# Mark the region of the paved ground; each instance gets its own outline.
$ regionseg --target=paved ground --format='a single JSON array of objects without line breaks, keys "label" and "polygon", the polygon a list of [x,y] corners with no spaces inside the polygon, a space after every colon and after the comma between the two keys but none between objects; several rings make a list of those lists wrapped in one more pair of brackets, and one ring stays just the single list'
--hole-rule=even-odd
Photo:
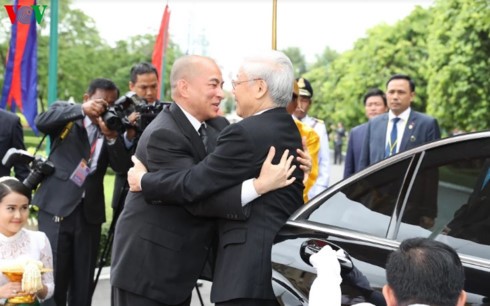
[{"label": "paved ground", "polygon": [[[95,291],[92,306],[110,306],[110,293],[109,272],[109,268],[105,268],[102,273]],[[206,306],[215,305],[210,302],[210,293],[211,283],[206,281],[202,281],[203,285],[199,288],[202,298],[204,304],[202,304]],[[330,184],[332,185],[336,182],[342,179],[343,173],[343,165],[331,165],[331,175]],[[191,306],[201,306],[200,301],[195,289],[193,295]],[[331,161],[333,157],[332,155]]]},{"label": "paved ground", "polygon": [[[109,269],[104,268],[98,283],[93,298],[92,306],[110,306],[110,290],[111,290],[109,278]],[[214,305],[214,304],[210,302],[210,295],[211,283],[206,281],[202,281],[202,285],[199,289],[203,302],[205,306]],[[198,294],[194,288],[191,306],[201,306]]]}]

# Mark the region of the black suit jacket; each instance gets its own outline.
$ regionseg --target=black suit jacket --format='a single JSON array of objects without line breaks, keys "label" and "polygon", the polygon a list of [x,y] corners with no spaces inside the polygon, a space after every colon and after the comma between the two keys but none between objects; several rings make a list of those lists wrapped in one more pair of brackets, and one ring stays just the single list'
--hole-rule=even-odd
[{"label": "black suit jacket", "polygon": [[[178,205],[156,205],[146,202],[143,193],[129,192],[121,215],[117,223],[112,251],[111,284],[115,287],[167,304],[180,304],[189,297],[205,264],[208,253],[216,236],[216,227],[215,220],[193,216],[185,207]],[[164,109],[160,113],[144,131],[137,146],[136,155],[151,172],[164,168],[178,170],[188,168],[202,160],[207,155],[200,137],[178,105],[174,103]],[[220,117],[207,122],[209,141],[215,141],[217,135],[229,122],[225,119]],[[158,185],[158,190],[167,187]],[[155,191],[148,188],[147,192]]]},{"label": "black suit jacket", "polygon": [[[55,165],[55,172],[44,179],[36,192],[32,202],[41,209],[55,216],[63,217],[67,216],[76,208],[85,192],[85,203],[83,207],[84,215],[88,223],[97,224],[105,223],[105,210],[103,180],[108,164],[117,172],[127,170],[130,159],[120,136],[113,145],[108,145],[105,139],[98,159],[96,171],[88,175],[83,185],[79,187],[69,179],[71,175],[82,159],[88,160],[90,156],[90,145],[86,130],[83,125],[83,116],[81,104],[62,102],[56,102],[45,112],[39,115],[34,122],[40,131],[50,136],[51,142],[51,154],[49,158]],[[59,136],[67,124],[71,121],[75,122],[64,140],[60,141]]]},{"label": "black suit jacket", "polygon": [[[18,116],[12,113],[6,111],[0,108],[0,177],[6,176],[10,176],[10,168],[5,167],[1,161],[5,155],[7,151],[11,148],[15,148],[24,150],[26,149],[24,143],[23,136],[23,132],[20,120]],[[30,172],[28,166],[25,164],[14,164],[15,177],[22,181],[28,176]]]},{"label": "black suit jacket", "polygon": [[[189,169],[176,172],[171,169],[146,174],[142,180],[142,190],[152,190],[147,196],[148,200],[163,200],[167,203],[185,204],[215,196],[219,192],[236,185],[247,179],[259,176],[261,167],[271,146],[275,146],[278,153],[273,163],[277,163],[280,155],[287,148],[291,154],[296,154],[296,149],[301,147],[301,136],[292,118],[284,108],[275,108],[258,115],[252,116],[230,126],[223,130],[218,139],[216,149],[201,162]],[[240,298],[263,299],[275,299],[271,284],[271,247],[276,234],[291,214],[302,205],[303,175],[298,166],[293,175],[297,178],[292,185],[266,194],[250,203],[250,218],[245,221],[220,219],[218,223],[219,229],[219,243],[213,280],[212,302],[220,302]],[[229,197],[228,206],[233,204],[234,199]],[[220,214],[223,208],[217,208],[216,214]],[[208,210],[216,209],[209,205]]]}]

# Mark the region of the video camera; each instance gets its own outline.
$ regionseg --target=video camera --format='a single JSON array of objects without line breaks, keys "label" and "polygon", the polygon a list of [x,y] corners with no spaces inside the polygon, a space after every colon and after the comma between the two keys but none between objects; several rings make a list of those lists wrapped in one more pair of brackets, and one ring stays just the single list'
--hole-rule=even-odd
[{"label": "video camera", "polygon": [[[109,129],[118,131],[118,132],[123,133],[128,128],[135,128],[139,135],[148,125],[154,119],[167,103],[163,103],[158,101],[151,105],[148,104],[147,101],[137,96],[135,92],[131,91],[120,97],[102,116],[102,119]],[[127,118],[134,112],[138,112],[140,115],[135,125],[132,125]]]},{"label": "video camera", "polygon": [[6,153],[2,160],[2,164],[6,166],[7,168],[11,168],[14,164],[22,163],[20,164],[30,164],[31,173],[24,179],[23,183],[28,189],[32,190],[36,189],[39,183],[47,176],[53,174],[55,169],[54,165],[51,161],[47,160],[43,157],[35,156],[24,150],[14,148],[10,148]]}]

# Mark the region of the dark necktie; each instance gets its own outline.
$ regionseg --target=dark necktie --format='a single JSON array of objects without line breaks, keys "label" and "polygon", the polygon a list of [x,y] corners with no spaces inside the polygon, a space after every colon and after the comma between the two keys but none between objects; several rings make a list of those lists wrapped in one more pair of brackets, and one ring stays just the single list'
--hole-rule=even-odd
[{"label": "dark necktie", "polygon": [[396,117],[392,119],[393,123],[390,139],[386,147],[385,156],[386,157],[388,157],[396,153],[397,143],[397,124],[400,119],[401,118]]},{"label": "dark necktie", "polygon": [[203,123],[199,129],[198,131],[200,135],[202,141],[204,145],[206,152],[208,151],[208,135],[206,125]]}]

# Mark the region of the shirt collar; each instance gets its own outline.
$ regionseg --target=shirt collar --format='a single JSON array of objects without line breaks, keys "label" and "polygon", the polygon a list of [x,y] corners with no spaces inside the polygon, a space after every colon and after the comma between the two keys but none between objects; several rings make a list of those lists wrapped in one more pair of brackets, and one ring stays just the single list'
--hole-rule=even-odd
[{"label": "shirt collar", "polygon": [[87,129],[88,128],[93,128],[90,126],[94,125],[91,119],[87,116],[85,116],[83,120],[84,127]]},{"label": "shirt collar", "polygon": [[390,110],[388,114],[389,118],[389,121],[396,117],[400,118],[403,122],[407,122],[410,115],[411,109],[410,107],[397,116]]},{"label": "shirt collar", "polygon": [[260,111],[253,114],[255,117],[255,115],[259,115],[265,112],[274,108],[275,107],[270,107],[272,108],[268,108]]},{"label": "shirt collar", "polygon": [[200,128],[203,123],[206,125],[206,123],[205,122],[201,122],[189,113],[177,103],[175,104],[182,110],[184,114],[191,124],[196,131],[199,131]]}]

